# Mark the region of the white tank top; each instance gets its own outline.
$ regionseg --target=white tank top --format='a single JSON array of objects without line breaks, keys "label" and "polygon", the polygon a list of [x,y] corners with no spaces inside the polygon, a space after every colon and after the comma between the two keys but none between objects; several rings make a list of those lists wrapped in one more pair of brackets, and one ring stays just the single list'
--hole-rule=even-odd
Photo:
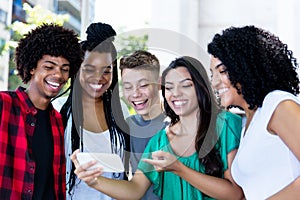
[{"label": "white tank top", "polygon": [[265,199],[278,192],[292,182],[298,177],[300,176],[300,162],[296,157],[277,135],[273,135],[267,131],[267,126],[272,115],[279,103],[285,100],[292,100],[299,104],[300,104],[300,100],[291,94],[286,92],[277,90],[270,93],[264,99],[262,107],[257,109],[249,126],[246,134],[244,136],[244,129],[243,129],[239,148],[232,165],[232,175],[237,184],[242,187],[247,200],[258,200]]},{"label": "white tank top", "polygon": [[[85,152],[112,153],[111,147],[110,136],[109,129],[101,133],[94,133],[87,130],[83,129],[83,151]],[[66,198],[68,200],[80,200],[84,199],[91,200],[97,199],[106,200],[112,200],[114,199],[90,187],[83,181],[77,178],[76,182],[71,195],[69,195],[67,191]],[[69,157],[72,153],[71,144],[71,131],[72,117],[69,117],[68,124],[65,131],[65,147],[66,159],[66,181],[68,182],[72,165],[72,162]],[[124,180],[124,173],[116,173],[106,172],[101,175],[108,178],[113,179]],[[117,153],[122,159],[124,155],[121,155],[120,147],[120,143],[118,139],[117,146],[118,151]]]}]

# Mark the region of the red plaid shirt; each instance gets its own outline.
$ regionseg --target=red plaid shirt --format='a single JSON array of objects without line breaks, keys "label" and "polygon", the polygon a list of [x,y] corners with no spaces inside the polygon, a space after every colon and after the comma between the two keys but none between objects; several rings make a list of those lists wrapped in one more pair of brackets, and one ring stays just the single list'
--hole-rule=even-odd
[{"label": "red plaid shirt", "polygon": [[[24,88],[19,87],[15,92],[13,91],[0,92],[0,199],[10,199],[14,200],[27,199],[32,199],[34,186],[35,162],[33,159],[32,147],[28,145],[28,141],[32,139],[35,127],[36,117],[37,111],[27,95],[24,91]],[[60,114],[50,105],[50,119],[52,130],[54,145],[53,169],[54,179],[54,188],[56,200],[57,199],[65,200],[65,167],[64,144],[64,130]]]}]

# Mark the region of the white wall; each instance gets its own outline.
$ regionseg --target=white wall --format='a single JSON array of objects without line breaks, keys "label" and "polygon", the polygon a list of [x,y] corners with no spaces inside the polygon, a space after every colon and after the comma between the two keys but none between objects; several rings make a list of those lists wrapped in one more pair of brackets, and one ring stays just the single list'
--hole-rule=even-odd
[{"label": "white wall", "polygon": [[[300,59],[300,38],[299,40],[300,30],[296,20],[300,18],[300,1],[296,0],[126,0],[112,0],[108,1],[102,0],[96,0],[95,9],[95,21],[102,21],[110,24],[116,29],[118,33],[122,33],[119,28],[123,27],[122,31],[129,31],[146,28],[160,29],[173,32],[179,34],[176,41],[173,36],[173,46],[170,51],[174,51],[168,56],[165,55],[161,57],[164,64],[168,64],[176,55],[175,54],[187,48],[185,44],[186,39],[193,41],[195,45],[192,45],[189,50],[195,54],[201,54],[206,51],[207,45],[212,39],[214,35],[222,30],[231,26],[255,25],[268,30],[277,35],[294,53],[295,57]],[[165,44],[172,37],[165,36],[158,39]],[[208,55],[203,60],[207,63],[209,59]]]},{"label": "white wall", "polygon": [[151,27],[162,28],[175,31],[185,35],[186,36],[197,43],[200,47],[206,51],[207,45],[212,39],[215,33],[217,33],[226,28],[233,26],[254,25],[268,30],[278,36],[283,42],[288,44],[289,49],[293,51],[296,58],[300,59],[300,40],[298,36],[300,35],[300,29],[297,21],[300,17],[300,1],[294,0],[208,0],[152,0],[151,3],[152,4],[150,25]]},{"label": "white wall", "polygon": [[[162,65],[168,65],[176,57],[184,55],[189,55],[208,62],[208,56],[206,59],[204,54],[202,54],[206,52],[199,46],[199,36],[198,27],[199,21],[198,17],[199,9],[199,0],[151,0],[151,11],[150,22],[149,24],[151,28],[158,28],[166,31],[161,34],[161,38],[153,38],[149,37],[150,42],[155,39],[159,41],[155,43],[165,43],[158,46],[170,47],[172,49],[164,49],[164,54],[169,51],[174,53],[167,56],[162,56],[161,53],[156,51],[154,52],[162,62]],[[168,45],[167,43],[171,43],[173,45]]]},{"label": "white wall", "polygon": [[97,10],[97,8],[95,8],[95,0],[82,0],[81,3],[81,29],[80,38],[81,40],[85,40],[86,38],[86,33],[85,33],[87,28],[93,21],[95,17],[95,10]]}]

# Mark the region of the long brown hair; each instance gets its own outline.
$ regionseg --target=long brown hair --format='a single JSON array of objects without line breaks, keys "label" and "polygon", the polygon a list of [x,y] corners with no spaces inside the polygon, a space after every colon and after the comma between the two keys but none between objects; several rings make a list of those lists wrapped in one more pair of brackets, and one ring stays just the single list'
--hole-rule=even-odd
[{"label": "long brown hair", "polygon": [[216,131],[216,118],[219,111],[218,105],[213,92],[205,69],[201,63],[197,60],[191,57],[186,56],[174,60],[162,73],[162,95],[164,99],[164,105],[167,116],[171,118],[171,126],[177,123],[180,119],[178,115],[174,112],[168,104],[165,97],[165,80],[166,76],[170,70],[179,67],[185,67],[191,75],[193,83],[194,83],[199,107],[200,113],[198,121],[199,122],[195,142],[195,149],[199,154],[199,158],[200,162],[204,165],[206,174],[211,175],[218,177],[222,177],[222,165],[221,158],[219,152],[217,143],[218,135]]}]

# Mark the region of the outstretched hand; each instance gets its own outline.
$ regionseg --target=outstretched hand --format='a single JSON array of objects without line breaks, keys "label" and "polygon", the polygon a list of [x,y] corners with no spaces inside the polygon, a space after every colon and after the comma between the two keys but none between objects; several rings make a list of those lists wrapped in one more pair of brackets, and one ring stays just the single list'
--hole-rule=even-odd
[{"label": "outstretched hand", "polygon": [[74,164],[76,169],[75,169],[74,173],[76,174],[78,178],[85,182],[87,185],[92,186],[96,184],[97,184],[97,177],[99,176],[103,173],[102,170],[104,169],[97,167],[94,169],[89,169],[89,168],[94,166],[97,162],[96,160],[91,161],[87,163],[80,165],[77,159],[77,155],[79,152],[78,148],[76,151],[74,151],[70,158]]},{"label": "outstretched hand", "polygon": [[180,162],[178,161],[176,157],[168,152],[161,151],[157,151],[152,153],[152,159],[143,159],[142,161],[146,162],[153,165],[156,171],[160,172],[163,171],[174,171],[178,170]]}]

